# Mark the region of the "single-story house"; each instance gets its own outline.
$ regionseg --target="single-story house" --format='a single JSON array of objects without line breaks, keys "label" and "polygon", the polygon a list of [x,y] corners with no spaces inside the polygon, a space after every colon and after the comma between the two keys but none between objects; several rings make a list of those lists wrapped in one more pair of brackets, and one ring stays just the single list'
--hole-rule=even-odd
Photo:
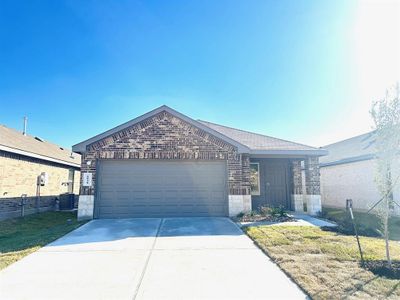
[{"label": "single-story house", "polygon": [[[196,216],[232,216],[263,206],[281,206],[291,210],[303,210],[304,199],[309,203],[309,213],[316,213],[321,210],[320,200],[319,157],[326,154],[325,150],[259,134],[232,128],[200,120],[194,120],[166,106],[162,106],[156,109],[114,128],[73,146],[74,151],[82,154],[82,185],[78,213],[79,218],[118,218],[141,217]],[[301,165],[303,161],[305,166],[305,196],[302,190]]]},{"label": "single-story house", "polygon": [[[80,169],[80,155],[71,151],[37,137],[31,136],[5,126],[0,124],[0,219],[21,216],[22,213],[27,214],[42,211],[51,210],[56,208],[56,199],[61,200],[65,193],[79,195]],[[24,205],[21,205],[23,199]]]},{"label": "single-story house", "polygon": [[[376,171],[376,152],[374,131],[364,134],[331,144],[323,147],[329,151],[328,156],[321,157],[320,162],[322,204],[324,207],[339,208],[346,208],[346,199],[353,199],[353,209],[361,211],[367,211],[381,198],[375,181]],[[393,196],[395,201],[400,204],[400,190],[398,186],[394,191]],[[400,208],[396,204],[393,208],[395,214],[400,214]],[[396,167],[392,167],[392,171],[396,171]]]}]

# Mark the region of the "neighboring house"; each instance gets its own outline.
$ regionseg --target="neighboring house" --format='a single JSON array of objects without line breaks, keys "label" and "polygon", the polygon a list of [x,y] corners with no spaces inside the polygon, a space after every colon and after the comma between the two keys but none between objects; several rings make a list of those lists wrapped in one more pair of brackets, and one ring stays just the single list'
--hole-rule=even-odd
[{"label": "neighboring house", "polygon": [[321,209],[320,202],[319,157],[327,152],[323,150],[263,135],[223,126],[200,120],[196,121],[166,106],[162,106],[128,122],[73,146],[74,151],[82,154],[82,171],[83,181],[89,186],[82,186],[78,214],[80,218],[166,217],[171,216],[231,216],[257,208],[262,205],[279,206],[294,210],[303,210],[301,164],[303,160],[306,167],[306,199],[309,203],[310,213],[315,213]]},{"label": "neighboring house", "polygon": [[[56,206],[56,198],[60,200],[60,195],[65,193],[74,194],[79,194],[80,169],[80,155],[72,152],[57,145],[48,142],[38,137],[26,135],[16,130],[0,125],[0,219],[20,216],[22,212],[21,200],[23,195],[26,195],[24,210],[25,214],[54,209]],[[38,180],[41,176],[41,185]]]},{"label": "neighboring house", "polygon": [[[347,199],[353,199],[353,209],[361,211],[366,211],[372,207],[377,201],[381,199],[375,180],[376,170],[376,153],[374,131],[364,134],[323,147],[329,151],[329,155],[322,157],[320,161],[322,205],[325,207],[345,208]],[[400,195],[399,188],[396,188],[393,195],[395,201],[400,204]],[[394,206],[394,212],[399,214],[400,210],[398,206]],[[396,167],[392,168],[395,176]]]}]

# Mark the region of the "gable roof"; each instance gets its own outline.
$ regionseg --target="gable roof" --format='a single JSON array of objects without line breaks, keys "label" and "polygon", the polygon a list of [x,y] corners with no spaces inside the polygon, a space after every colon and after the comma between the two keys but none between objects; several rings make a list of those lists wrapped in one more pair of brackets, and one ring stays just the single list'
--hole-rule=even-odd
[{"label": "gable roof", "polygon": [[194,120],[180,113],[165,105],[162,106],[134,119],[84,141],[73,146],[73,151],[82,153],[86,151],[86,147],[91,144],[107,137],[155,115],[165,111],[187,122],[192,125],[205,131],[238,148],[239,153],[275,155],[325,155],[326,151],[325,150],[312,147],[275,138],[270,137],[255,133],[248,132],[219,125],[204,121]]},{"label": "gable roof", "polygon": [[146,119],[156,115],[164,111],[196,127],[201,129],[210,134],[221,139],[229,144],[237,147],[239,153],[246,153],[250,150],[246,146],[206,126],[201,123],[190,118],[180,113],[165,105],[164,105],[147,113],[129,121],[109,130],[105,132],[95,136],[75,145],[72,147],[73,151],[82,153],[86,151],[86,146],[105,138],[124,129],[132,126]]},{"label": "gable roof", "polygon": [[65,149],[55,144],[45,141],[40,138],[28,135],[24,135],[18,131],[0,124],[0,150],[13,153],[44,160],[75,167],[80,167],[80,155],[74,152],[71,157],[71,149]]},{"label": "gable roof", "polygon": [[207,126],[247,146],[251,150],[250,154],[282,154],[325,155],[327,151],[317,148],[289,141],[269,136],[247,131],[221,125],[201,120],[197,120]]},{"label": "gable roof", "polygon": [[326,156],[320,159],[321,166],[325,166],[348,163],[353,162],[371,159],[375,157],[376,152],[375,145],[375,140],[374,131],[368,133],[357,136],[344,140],[325,146],[323,147],[329,151],[329,155]]}]

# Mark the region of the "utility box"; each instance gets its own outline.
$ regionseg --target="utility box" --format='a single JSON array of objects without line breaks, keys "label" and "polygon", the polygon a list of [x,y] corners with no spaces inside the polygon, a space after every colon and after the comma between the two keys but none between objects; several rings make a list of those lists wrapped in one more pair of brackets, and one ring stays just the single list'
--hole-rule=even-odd
[{"label": "utility box", "polygon": [[42,186],[46,186],[48,183],[48,173],[44,172],[42,172],[38,177],[38,185]]}]

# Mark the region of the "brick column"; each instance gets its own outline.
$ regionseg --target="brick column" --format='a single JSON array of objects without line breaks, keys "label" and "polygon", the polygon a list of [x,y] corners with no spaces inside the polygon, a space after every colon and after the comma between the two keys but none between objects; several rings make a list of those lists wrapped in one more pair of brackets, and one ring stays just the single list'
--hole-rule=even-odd
[{"label": "brick column", "polygon": [[249,155],[245,154],[237,154],[234,159],[228,160],[229,178],[228,182],[229,188],[229,216],[235,216],[240,213],[245,212],[251,211],[252,207],[251,203],[250,182],[250,160]]},{"label": "brick column", "polygon": [[[88,152],[81,155],[81,179],[80,185],[81,183],[80,194],[78,204],[78,220],[93,219],[94,215],[94,193],[95,193],[94,189],[96,177],[96,159],[95,154],[91,152]],[[83,177],[83,173],[92,173],[92,187],[85,187],[82,185]],[[90,161],[90,166],[86,163]]]},{"label": "brick column", "polygon": [[295,211],[296,212],[304,212],[304,201],[303,190],[302,179],[301,160],[293,160],[291,163],[292,185],[291,205],[291,209]]},{"label": "brick column", "polygon": [[319,157],[307,157],[304,164],[305,170],[305,183],[306,193],[305,198],[307,205],[307,209],[308,213],[312,215],[316,215],[320,213],[322,209],[321,201],[320,188],[320,180],[319,161]]}]

